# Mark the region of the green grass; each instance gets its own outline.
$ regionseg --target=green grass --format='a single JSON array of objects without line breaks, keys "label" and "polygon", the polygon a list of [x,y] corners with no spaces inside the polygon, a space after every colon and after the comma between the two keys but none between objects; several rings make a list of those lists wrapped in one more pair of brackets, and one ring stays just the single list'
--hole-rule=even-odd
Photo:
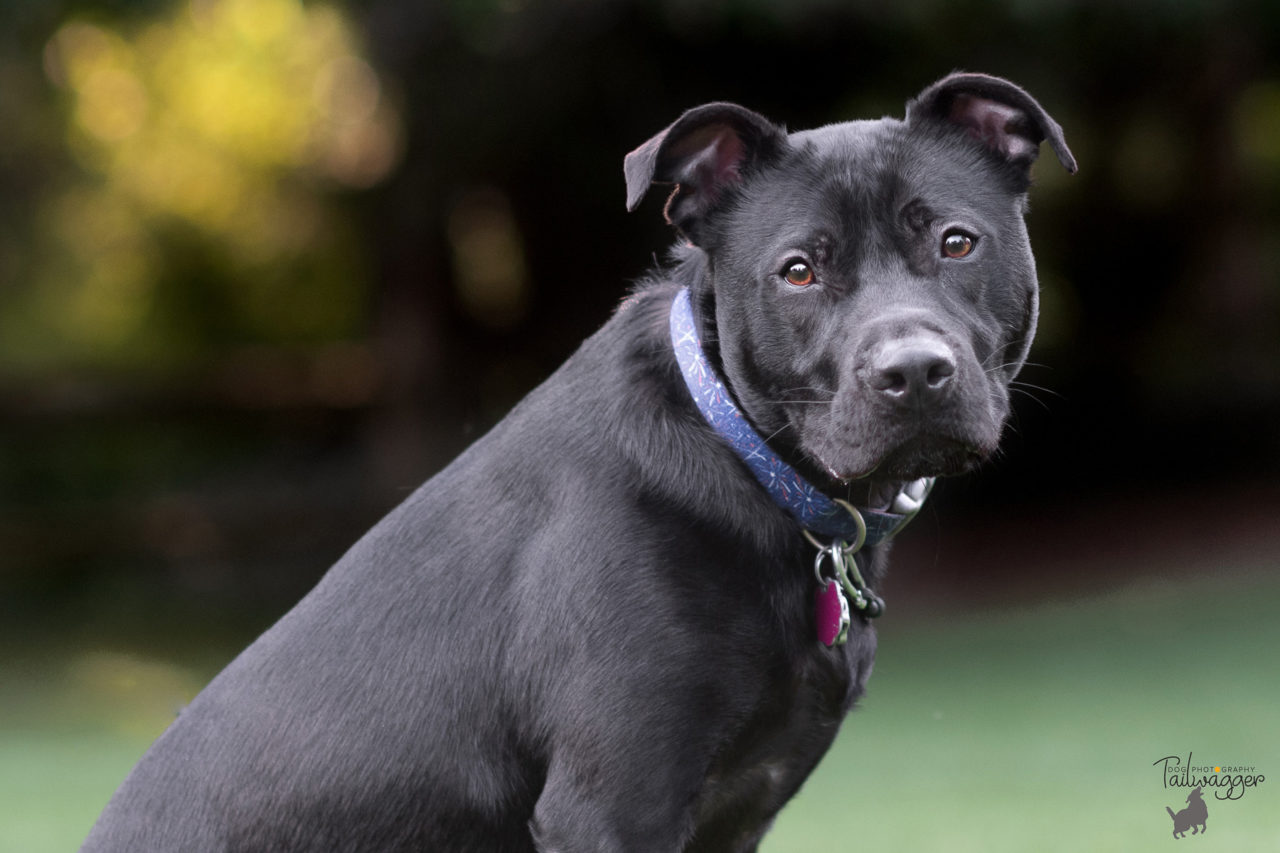
[{"label": "green grass", "polygon": [[[881,650],[868,695],[800,796],[787,807],[764,846],[765,853],[810,853],[827,850],[1012,852],[1194,850],[1233,851],[1280,850],[1280,622],[1275,617],[1280,581],[1260,565],[1222,579],[1165,585],[1152,582],[1092,599],[984,613],[960,612],[930,623],[894,615],[881,628]],[[211,659],[187,667],[152,657],[67,648],[20,654],[0,671],[0,852],[74,851],[115,786],[180,706],[217,667]],[[1275,776],[1237,801],[1221,803],[1209,796],[1209,833],[1174,842],[1165,806],[1182,807],[1186,790],[1163,789],[1157,759],[1191,750],[1199,762],[1247,763]]]},{"label": "green grass", "polygon": [[[1275,619],[1280,579],[1255,575],[1172,587],[1150,583],[1097,599],[949,619],[943,623],[900,630],[886,623],[868,695],[799,797],[785,809],[763,848],[768,853],[844,850],[1044,853],[1167,850],[1176,842],[1203,851],[1280,850],[1280,622]],[[1158,759],[1194,751],[1193,763],[1240,763],[1276,775],[1237,801],[1220,803],[1206,795],[1210,818],[1205,837],[1175,842],[1165,806],[1180,810],[1188,790],[1163,789]]]}]

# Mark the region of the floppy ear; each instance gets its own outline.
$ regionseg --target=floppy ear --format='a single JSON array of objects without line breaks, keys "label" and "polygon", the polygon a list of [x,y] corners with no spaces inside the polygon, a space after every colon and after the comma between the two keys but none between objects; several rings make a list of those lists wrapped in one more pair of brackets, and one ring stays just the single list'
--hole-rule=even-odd
[{"label": "floppy ear", "polygon": [[907,105],[908,123],[924,119],[939,119],[957,125],[998,155],[1020,167],[1027,175],[1038,154],[1040,142],[1047,140],[1065,169],[1074,175],[1078,166],[1066,143],[1061,128],[1029,93],[1007,80],[982,74],[953,73],[927,88]]},{"label": "floppy ear", "polygon": [[754,112],[732,103],[712,103],[688,110],[677,121],[626,156],[624,163],[628,211],[635,210],[652,184],[674,184],[675,188],[666,205],[667,220],[696,242],[699,223],[721,200],[727,190],[739,183],[754,168],[777,155],[785,143],[785,131]]}]

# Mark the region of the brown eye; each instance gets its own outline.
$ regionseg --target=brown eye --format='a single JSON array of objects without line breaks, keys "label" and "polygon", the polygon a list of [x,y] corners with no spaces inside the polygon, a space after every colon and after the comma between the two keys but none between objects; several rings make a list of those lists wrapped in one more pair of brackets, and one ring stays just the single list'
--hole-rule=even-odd
[{"label": "brown eye", "polygon": [[801,287],[811,285],[815,280],[815,276],[811,267],[805,262],[798,260],[794,260],[789,262],[784,272],[784,277],[789,284]]},{"label": "brown eye", "polygon": [[965,257],[971,253],[976,243],[975,238],[963,232],[957,231],[950,231],[943,237],[942,252],[946,258],[957,259]]}]

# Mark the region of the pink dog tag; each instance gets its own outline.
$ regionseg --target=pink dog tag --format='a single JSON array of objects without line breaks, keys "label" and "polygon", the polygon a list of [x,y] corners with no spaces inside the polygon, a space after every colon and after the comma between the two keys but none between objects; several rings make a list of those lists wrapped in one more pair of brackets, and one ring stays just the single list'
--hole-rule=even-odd
[{"label": "pink dog tag", "polygon": [[818,639],[829,648],[845,642],[850,624],[850,612],[848,603],[838,584],[834,580],[825,582],[815,593],[815,613]]}]

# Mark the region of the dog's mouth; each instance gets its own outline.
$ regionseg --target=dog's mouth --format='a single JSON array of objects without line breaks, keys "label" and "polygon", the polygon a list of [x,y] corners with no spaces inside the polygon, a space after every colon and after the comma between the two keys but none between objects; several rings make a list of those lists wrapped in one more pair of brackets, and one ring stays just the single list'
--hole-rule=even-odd
[{"label": "dog's mouth", "polygon": [[882,457],[876,469],[879,476],[897,480],[908,481],[924,477],[953,476],[969,472],[982,463],[989,454],[969,443],[949,438],[930,436],[898,446]]},{"label": "dog's mouth", "polygon": [[1003,413],[993,404],[985,386],[964,386],[933,408],[890,406],[878,397],[851,393],[837,398],[833,406],[817,410],[810,408],[797,411],[794,416],[799,448],[829,479],[829,485],[839,487],[867,480],[909,482],[920,478],[957,476],[972,471],[997,451],[1003,424]]},{"label": "dog's mouth", "polygon": [[853,462],[838,467],[830,462],[823,462],[823,468],[835,485],[845,486],[853,482],[869,480],[906,482],[925,477],[955,476],[971,471],[987,459],[991,452],[966,441],[943,436],[927,435],[899,444],[872,461],[870,465]]}]

